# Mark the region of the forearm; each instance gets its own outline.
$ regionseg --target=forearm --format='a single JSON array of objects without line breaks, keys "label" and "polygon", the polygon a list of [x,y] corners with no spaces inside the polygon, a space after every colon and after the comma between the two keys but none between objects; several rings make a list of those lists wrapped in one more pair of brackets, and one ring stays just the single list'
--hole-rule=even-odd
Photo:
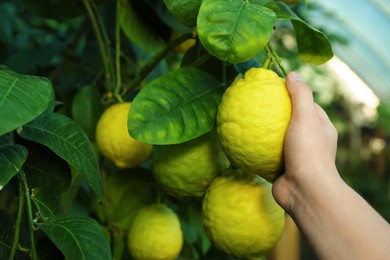
[{"label": "forearm", "polygon": [[324,174],[321,179],[317,178],[310,181],[319,183],[313,184],[300,183],[301,187],[295,188],[291,195],[291,205],[290,214],[307,238],[321,259],[388,259],[390,256],[390,226],[364,199],[344,183],[338,175],[334,174]]}]

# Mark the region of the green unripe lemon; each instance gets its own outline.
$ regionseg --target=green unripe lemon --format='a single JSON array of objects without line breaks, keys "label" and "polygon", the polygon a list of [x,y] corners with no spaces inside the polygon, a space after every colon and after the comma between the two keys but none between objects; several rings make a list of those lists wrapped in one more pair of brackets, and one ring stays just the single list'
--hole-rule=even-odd
[{"label": "green unripe lemon", "polygon": [[193,140],[184,143],[172,145],[155,145],[152,152],[153,172],[155,178],[158,184],[168,193],[174,196],[181,197],[192,197],[199,198],[203,197],[205,191],[208,186],[220,173],[224,169],[228,167],[230,163],[221,149],[218,137],[214,131]]}]

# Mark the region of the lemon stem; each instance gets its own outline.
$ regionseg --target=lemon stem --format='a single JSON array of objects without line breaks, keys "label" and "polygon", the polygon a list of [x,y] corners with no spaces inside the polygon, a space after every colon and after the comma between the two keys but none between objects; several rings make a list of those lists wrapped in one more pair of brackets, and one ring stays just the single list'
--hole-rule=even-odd
[{"label": "lemon stem", "polygon": [[116,83],[114,93],[114,95],[119,102],[123,102],[123,100],[120,94],[121,86],[121,69],[120,58],[121,54],[120,33],[120,26],[121,18],[119,14],[118,15],[118,11],[120,7],[120,0],[117,0],[117,12],[115,28],[115,56],[116,76]]},{"label": "lemon stem", "polygon": [[24,193],[26,201],[27,211],[28,215],[28,219],[30,238],[30,242],[31,248],[30,257],[34,260],[38,259],[34,235],[34,221],[33,217],[31,201],[30,192],[27,182],[25,174],[23,170],[22,169],[19,173],[19,177],[22,184],[23,190],[24,188]]},{"label": "lemon stem", "polygon": [[107,43],[107,39],[106,34],[103,34],[102,31],[101,24],[102,24],[101,20],[97,19],[94,13],[93,8],[90,3],[89,0],[83,0],[83,3],[85,7],[95,33],[97,40],[99,46],[100,54],[105,71],[105,73],[106,87],[108,92],[111,92],[111,81],[113,78],[112,71],[110,67],[110,57],[109,52],[106,47],[105,42]]},{"label": "lemon stem", "polygon": [[16,252],[19,241],[20,231],[21,224],[23,213],[25,196],[24,195],[24,190],[23,185],[21,181],[19,181],[19,202],[18,213],[16,222],[15,227],[14,237],[10,254],[8,259],[10,260],[14,259],[14,256]]},{"label": "lemon stem", "polygon": [[263,64],[262,63],[262,68],[267,69],[269,69],[272,65],[273,64],[272,59],[271,57],[267,56],[267,57]]},{"label": "lemon stem", "polygon": [[273,62],[274,60],[282,72],[284,77],[288,76],[287,75],[287,74],[286,70],[285,70],[283,65],[282,65],[280,57],[277,54],[273,48],[270,42],[265,46],[265,50],[267,54],[267,56],[271,58]]}]

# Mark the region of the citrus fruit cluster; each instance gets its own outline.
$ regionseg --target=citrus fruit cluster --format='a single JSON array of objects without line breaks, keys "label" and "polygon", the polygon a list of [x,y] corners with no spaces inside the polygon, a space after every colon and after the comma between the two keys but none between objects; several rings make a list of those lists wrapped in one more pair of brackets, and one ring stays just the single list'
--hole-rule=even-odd
[{"label": "citrus fruit cluster", "polygon": [[[216,130],[186,142],[169,145],[148,145],[135,140],[128,135],[126,122],[131,103],[127,102],[113,105],[104,112],[97,126],[96,141],[103,155],[120,168],[130,168],[138,165],[148,158],[151,158],[154,181],[168,194],[180,198],[193,198],[202,201],[202,212],[204,229],[212,243],[223,252],[241,258],[249,258],[261,256],[274,247],[281,236],[284,226],[284,212],[273,198],[271,190],[272,182],[283,172],[283,147],[284,137],[291,115],[291,100],[286,90],[284,80],[271,70],[256,68],[252,68],[247,71],[243,77],[236,79],[224,93],[218,109]],[[128,248],[135,259],[173,259],[179,255],[183,244],[183,234],[178,216],[168,205],[148,203],[134,213],[128,230]]]}]

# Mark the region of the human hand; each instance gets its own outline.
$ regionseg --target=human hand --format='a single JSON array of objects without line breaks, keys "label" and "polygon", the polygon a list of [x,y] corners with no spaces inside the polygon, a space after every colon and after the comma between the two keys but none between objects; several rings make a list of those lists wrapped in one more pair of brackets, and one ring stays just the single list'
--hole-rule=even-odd
[{"label": "human hand", "polygon": [[293,72],[288,74],[286,81],[286,86],[292,101],[292,116],[285,136],[284,147],[285,173],[278,178],[274,183],[273,188],[273,193],[276,200],[288,213],[294,205],[294,192],[299,192],[299,197],[308,188],[320,189],[320,185],[322,177],[339,176],[335,164],[337,145],[337,132],[324,110],[314,102],[312,91],[299,77],[296,73]]}]

